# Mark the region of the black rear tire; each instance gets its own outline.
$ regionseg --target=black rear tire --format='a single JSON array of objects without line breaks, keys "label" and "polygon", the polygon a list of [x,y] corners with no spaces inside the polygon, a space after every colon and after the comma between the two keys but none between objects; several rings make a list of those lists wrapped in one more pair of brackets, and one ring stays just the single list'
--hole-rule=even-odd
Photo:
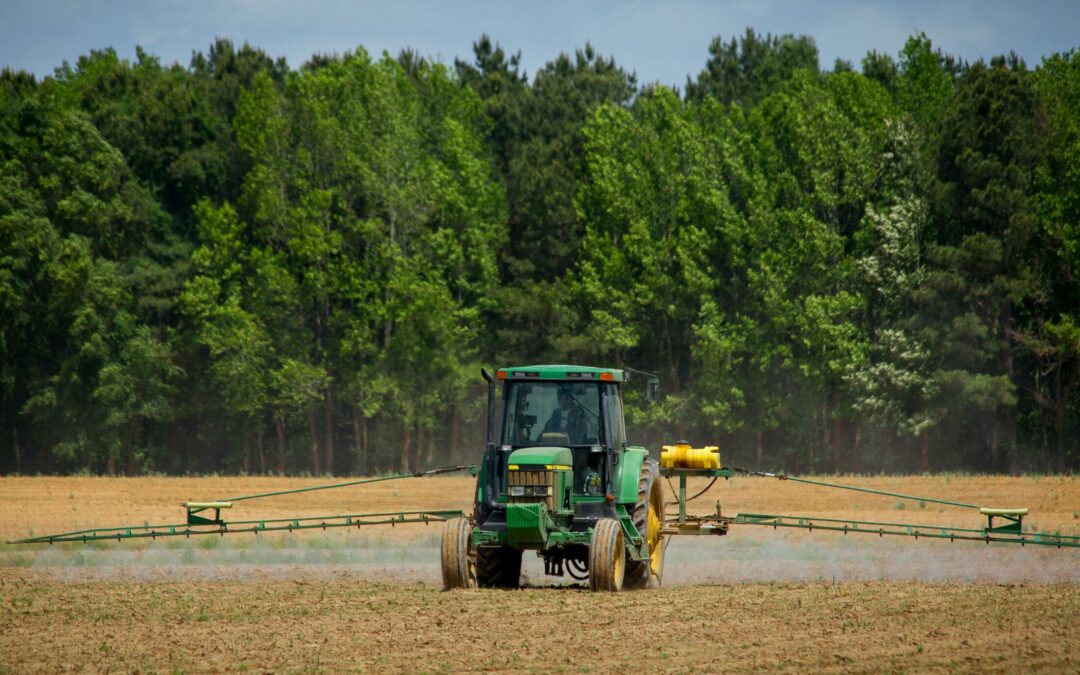
[{"label": "black rear tire", "polygon": [[[662,488],[660,483],[658,466],[655,460],[647,459],[643,462],[639,475],[639,484],[638,497],[632,513],[632,517],[638,534],[648,542],[649,538],[649,507],[651,501],[658,512],[659,524],[662,528],[664,516],[664,502]],[[623,588],[630,590],[636,590],[659,586],[662,580],[664,548],[664,543],[662,535],[650,555],[651,561],[635,561],[628,558]]]},{"label": "black rear tire", "polygon": [[476,564],[475,571],[477,585],[482,588],[518,588],[520,579],[522,556],[521,550],[506,546],[479,546],[476,552]]}]

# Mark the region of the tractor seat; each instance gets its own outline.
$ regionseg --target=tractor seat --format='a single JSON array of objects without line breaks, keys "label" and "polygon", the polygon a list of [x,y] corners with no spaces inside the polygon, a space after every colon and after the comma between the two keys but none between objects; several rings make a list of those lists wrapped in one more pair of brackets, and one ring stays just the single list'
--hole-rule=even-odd
[{"label": "tractor seat", "polygon": [[569,435],[565,432],[543,432],[540,437],[540,441],[543,445],[554,446],[569,446]]}]

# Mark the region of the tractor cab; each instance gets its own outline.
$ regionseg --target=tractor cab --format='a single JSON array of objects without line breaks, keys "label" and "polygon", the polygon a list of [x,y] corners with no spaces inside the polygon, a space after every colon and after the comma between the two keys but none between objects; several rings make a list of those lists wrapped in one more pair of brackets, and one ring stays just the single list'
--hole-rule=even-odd
[{"label": "tractor cab", "polygon": [[499,473],[524,463],[513,459],[522,450],[521,456],[536,457],[538,448],[550,448],[554,457],[558,449],[569,449],[573,496],[605,496],[611,467],[626,445],[620,385],[623,380],[623,371],[569,366],[539,366],[526,368],[509,368],[498,371],[498,378],[504,381],[502,427],[499,439]]}]

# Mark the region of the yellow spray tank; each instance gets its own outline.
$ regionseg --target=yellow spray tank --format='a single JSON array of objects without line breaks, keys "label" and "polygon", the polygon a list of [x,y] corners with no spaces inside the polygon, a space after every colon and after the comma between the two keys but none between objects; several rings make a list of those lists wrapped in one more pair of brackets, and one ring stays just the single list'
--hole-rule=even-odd
[{"label": "yellow spray tank", "polygon": [[720,469],[720,454],[718,446],[707,446],[703,448],[692,448],[689,443],[681,441],[673,445],[662,446],[660,462],[662,468],[713,469]]}]

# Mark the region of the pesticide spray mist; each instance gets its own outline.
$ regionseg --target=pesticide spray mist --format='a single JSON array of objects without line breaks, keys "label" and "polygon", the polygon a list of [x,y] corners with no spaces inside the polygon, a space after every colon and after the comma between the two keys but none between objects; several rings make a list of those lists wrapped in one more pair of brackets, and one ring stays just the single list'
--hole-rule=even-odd
[{"label": "pesticide spray mist", "polygon": [[139,545],[110,543],[93,546],[76,544],[55,546],[34,552],[24,552],[19,564],[30,567],[38,574],[54,580],[215,581],[314,580],[346,576],[379,581],[439,581],[439,539],[436,529],[426,533],[406,538],[388,536],[384,533],[355,533],[327,535],[268,535],[245,537],[223,537],[207,535],[185,539],[164,539]]},{"label": "pesticide spray mist", "polygon": [[[724,537],[672,537],[667,545],[664,585],[715,583],[886,581],[915,581],[935,583],[1080,583],[1080,567],[1076,550],[887,538],[865,536],[741,529]],[[3,564],[31,567],[39,575],[58,580],[217,581],[314,580],[346,577],[370,581],[440,584],[439,530],[432,528],[409,531],[350,532],[332,535],[287,535],[240,538],[210,536],[188,539],[165,539],[140,545],[116,544],[58,546],[25,552]],[[544,576],[541,559],[527,552],[523,559],[522,584],[531,586],[566,585],[576,581]]]},{"label": "pesticide spray mist", "polygon": [[1080,566],[1076,550],[1059,550],[1043,547],[1026,547],[931,540],[893,539],[862,535],[821,534],[763,530],[750,532],[739,531],[718,541],[701,538],[680,538],[670,544],[667,551],[666,581],[673,584],[692,583],[804,582],[821,581],[916,581],[936,583],[1034,583],[1080,582]]}]

